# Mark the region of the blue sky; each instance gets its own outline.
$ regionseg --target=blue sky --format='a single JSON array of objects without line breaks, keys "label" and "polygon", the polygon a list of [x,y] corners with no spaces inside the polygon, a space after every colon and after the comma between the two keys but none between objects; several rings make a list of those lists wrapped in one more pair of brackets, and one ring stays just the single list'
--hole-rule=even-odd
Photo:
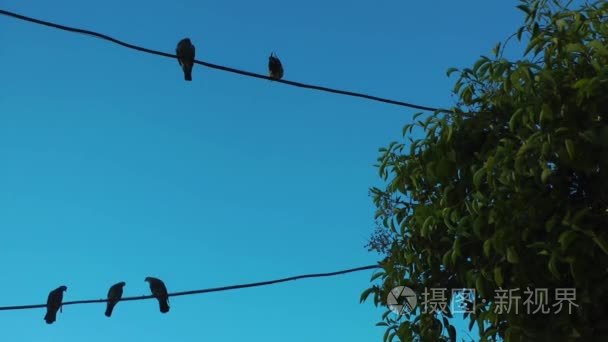
[{"label": "blue sky", "polygon": [[[306,273],[325,272],[375,263],[378,258],[363,247],[373,228],[373,207],[367,188],[380,184],[374,165],[379,148],[398,138],[416,110],[291,87],[195,66],[192,83],[185,82],[177,61],[128,50],[105,41],[0,17],[0,76],[0,214],[2,273],[0,306],[44,303],[49,290],[63,284],[69,286],[64,300],[103,298],[112,283],[126,281],[125,295],[147,295],[146,275],[162,278],[171,292],[265,280]],[[445,76],[447,67],[467,67],[515,30],[522,18],[515,1],[301,1],[116,1],[93,2],[60,0],[3,3],[3,9],[63,24],[94,30],[147,47],[172,53],[178,40],[189,36],[197,49],[197,59],[265,74],[268,54],[275,50],[284,63],[286,79],[368,93],[429,106],[450,107],[453,81]],[[171,312],[162,316],[155,301],[119,303],[111,320],[103,316],[104,304],[67,306],[53,326],[43,323],[44,309],[0,312],[0,339],[13,342],[130,341],[380,341],[384,330],[374,326],[382,312],[370,303],[359,305],[359,295],[369,284],[370,271],[330,278],[305,280],[258,288],[171,299]]]}]

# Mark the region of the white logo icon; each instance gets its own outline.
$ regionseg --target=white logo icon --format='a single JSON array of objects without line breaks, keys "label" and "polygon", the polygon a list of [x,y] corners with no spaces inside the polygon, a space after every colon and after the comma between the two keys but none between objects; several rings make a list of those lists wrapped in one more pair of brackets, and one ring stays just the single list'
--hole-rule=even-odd
[{"label": "white logo icon", "polygon": [[416,307],[417,303],[417,296],[411,288],[403,286],[399,286],[392,289],[388,294],[386,302],[390,310],[399,315],[401,315],[408,312],[412,312]]}]

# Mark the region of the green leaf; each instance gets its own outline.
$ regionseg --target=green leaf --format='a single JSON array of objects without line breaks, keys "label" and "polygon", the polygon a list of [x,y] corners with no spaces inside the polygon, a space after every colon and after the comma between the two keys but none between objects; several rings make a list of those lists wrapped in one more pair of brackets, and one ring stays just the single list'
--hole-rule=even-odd
[{"label": "green leaf", "polygon": [[605,42],[603,42],[599,40],[594,40],[590,42],[589,41],[588,45],[595,50],[600,54],[604,56],[608,56],[608,48],[606,47]]},{"label": "green leaf", "polygon": [[523,110],[524,109],[520,108],[515,111],[515,112],[511,117],[509,121],[509,127],[511,132],[514,132],[516,123],[519,121],[523,112]]},{"label": "green leaf", "polygon": [[498,57],[499,53],[500,53],[501,43],[499,43],[501,42],[497,43],[495,47],[494,47],[492,51],[495,56]]},{"label": "green leaf", "polygon": [[483,278],[482,276],[478,276],[475,283],[475,287],[477,292],[483,299],[485,296],[485,289],[484,285]]},{"label": "green leaf", "polygon": [[452,230],[456,229],[454,227],[450,222],[448,217],[446,215],[444,218],[444,224],[449,228],[447,229]]},{"label": "green leaf", "polygon": [[525,27],[520,27],[517,31],[516,33],[518,41],[521,41],[521,38],[523,33],[525,29]]},{"label": "green leaf", "polygon": [[448,127],[448,134],[446,139],[446,143],[449,143],[451,141],[453,134],[453,126],[451,125],[449,126]]},{"label": "green leaf", "polygon": [[361,294],[360,299],[360,303],[362,303],[366,301],[370,294],[374,292],[375,290],[376,289],[372,287],[367,289]]},{"label": "green leaf", "polygon": [[425,220],[422,227],[421,234],[424,237],[428,237],[429,233],[429,226],[433,220],[433,218],[432,216],[428,216]]},{"label": "green leaf", "polygon": [[515,264],[519,262],[519,258],[517,253],[514,247],[511,246],[507,248],[507,260],[510,264],[511,263]]},{"label": "green leaf", "polygon": [[390,338],[391,331],[390,329],[387,329],[384,334],[383,338],[383,342],[388,342],[393,339],[392,338],[391,336]]},{"label": "green leaf", "polygon": [[418,112],[414,114],[412,118],[412,121],[416,121],[417,118],[423,114],[425,113],[423,112]]},{"label": "green leaf", "polygon": [[591,208],[587,207],[575,212],[577,213],[573,216],[572,221],[573,225],[578,225],[581,221],[591,210]]},{"label": "green leaf", "polygon": [[548,268],[555,278],[559,279],[561,277],[557,268],[557,264],[558,256],[556,251],[554,251],[551,255],[551,257],[548,264]]},{"label": "green leaf", "polygon": [[479,238],[481,238],[481,229],[484,224],[485,224],[485,220],[481,217],[483,216],[478,216],[473,223],[473,231],[475,235]]},{"label": "green leaf", "polygon": [[446,76],[449,77],[450,77],[452,73],[459,71],[459,69],[458,68],[450,67],[452,68],[448,68],[446,72]]},{"label": "green leaf", "polygon": [[[403,127],[402,132],[402,136],[405,137],[406,135],[408,130],[411,130],[412,124],[407,124]],[[384,150],[386,150],[385,148]]]},{"label": "green leaf", "polygon": [[452,90],[455,93],[459,93],[461,88],[463,84],[463,83],[460,78],[455,84]]},{"label": "green leaf", "polygon": [[468,326],[468,330],[471,331],[473,327],[476,322],[476,321],[473,316],[473,314],[470,319],[469,325]]},{"label": "green leaf", "polygon": [[475,63],[473,67],[473,72],[477,73],[480,67],[486,63],[488,62],[488,61],[487,57],[484,57],[475,62]]},{"label": "green leaf", "polygon": [[559,236],[558,241],[561,246],[562,250],[566,250],[570,245],[576,238],[578,234],[577,235],[577,231],[569,230],[564,232]]},{"label": "green leaf", "polygon": [[442,260],[443,265],[448,266],[451,264],[451,257],[453,252],[452,249],[450,249],[443,255]]},{"label": "green leaf", "polygon": [[472,85],[468,85],[462,90],[461,97],[463,101],[467,104],[469,104],[472,102],[473,94],[473,87]]},{"label": "green leaf", "polygon": [[379,272],[375,272],[372,276],[370,280],[370,281],[374,282],[373,281],[385,275],[386,273],[383,271],[377,271]]},{"label": "green leaf", "polygon": [[510,79],[512,86],[516,89],[520,91],[523,91],[523,87],[521,83],[520,73],[517,70],[510,75]]},{"label": "green leaf", "polygon": [[522,341],[520,329],[516,329],[515,327],[509,327],[505,332],[505,341],[511,341],[515,342]]},{"label": "green leaf", "polygon": [[556,225],[558,221],[558,220],[557,216],[553,215],[545,224],[545,228],[547,232],[551,232]]},{"label": "green leaf", "polygon": [[498,330],[497,328],[491,328],[487,330],[486,330],[482,337],[484,341],[491,337],[495,336]]},{"label": "green leaf", "polygon": [[496,283],[499,287],[503,285],[503,278],[502,271],[500,267],[495,267],[494,270],[494,279]]},{"label": "green leaf", "polygon": [[605,240],[598,236],[593,236],[592,239],[602,250],[604,253],[608,254],[608,244]]},{"label": "green leaf", "polygon": [[541,175],[541,182],[544,184],[548,183],[547,182],[547,180],[552,173],[550,169],[545,167],[542,172]]},{"label": "green leaf", "polygon": [[451,342],[457,342],[457,335],[455,327],[451,325],[449,325],[448,328],[448,334]]},{"label": "green leaf", "polygon": [[570,159],[574,159],[575,155],[574,143],[573,142],[571,139],[566,139],[565,142],[566,149]]},{"label": "green leaf", "polygon": [[585,48],[582,44],[578,43],[570,43],[566,45],[566,51],[570,53],[575,53],[575,52],[579,53],[583,53],[586,52]]},{"label": "green leaf", "polygon": [[491,240],[486,240],[483,245],[483,250],[484,254],[486,257],[490,257],[490,255],[492,244]]},{"label": "green leaf", "polygon": [[540,115],[540,123],[549,121],[553,119],[553,112],[551,108],[548,104],[543,104]]},{"label": "green leaf", "polygon": [[476,171],[473,177],[473,182],[476,189],[479,189],[480,187],[481,182],[486,172],[486,168],[485,167],[481,167],[480,169]]},{"label": "green leaf", "polygon": [[542,145],[541,152],[543,156],[545,156],[549,155],[551,148],[551,144],[547,141],[545,141]]},{"label": "green leaf", "polygon": [[452,264],[454,265],[457,263],[457,259],[461,256],[461,248],[460,239],[456,238],[453,245],[451,259]]},{"label": "green leaf", "polygon": [[517,8],[521,10],[528,15],[530,15],[531,12],[529,7],[523,4],[516,6]]}]

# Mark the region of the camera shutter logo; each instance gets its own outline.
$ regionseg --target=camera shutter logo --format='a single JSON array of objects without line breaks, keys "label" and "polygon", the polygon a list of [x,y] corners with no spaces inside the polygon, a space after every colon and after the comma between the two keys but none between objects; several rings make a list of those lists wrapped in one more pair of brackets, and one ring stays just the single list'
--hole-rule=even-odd
[{"label": "camera shutter logo", "polygon": [[390,310],[399,315],[406,313],[411,312],[416,308],[417,302],[417,295],[411,288],[403,286],[399,286],[392,289],[389,293],[387,297],[386,303]]}]

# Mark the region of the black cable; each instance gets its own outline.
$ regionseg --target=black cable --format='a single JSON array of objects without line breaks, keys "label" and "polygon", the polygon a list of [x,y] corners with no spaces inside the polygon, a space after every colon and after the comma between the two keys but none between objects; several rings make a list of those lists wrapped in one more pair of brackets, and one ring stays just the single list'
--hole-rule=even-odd
[{"label": "black cable", "polygon": [[[265,286],[299,279],[312,278],[329,277],[349,273],[373,269],[379,268],[379,265],[368,265],[370,266],[365,266],[333,272],[301,275],[285,278],[260,282],[234,285],[204,289],[186,291],[180,292],[170,293],[168,297],[182,296],[206,293],[226,291],[252,287]],[[37,304],[33,305],[25,305],[0,307],[0,311],[19,310],[41,308],[45,308],[47,304]],[[95,300],[83,300],[63,302],[62,305],[88,304],[95,303],[103,303],[107,302],[107,299],[97,299]],[[156,298],[148,294],[148,296],[126,297],[123,298],[119,301],[131,301]]]},{"label": "black cable", "polygon": [[[418,105],[400,101],[388,99],[370,95],[320,86],[285,80],[275,80],[265,75],[250,72],[197,60],[194,60],[196,64],[202,65],[210,68],[229,72],[251,77],[270,80],[298,87],[312,89],[331,93],[363,98],[371,100],[410,108],[428,111],[452,112],[448,110]],[[89,35],[112,42],[127,48],[147,53],[170,58],[177,58],[176,55],[150,49],[127,43],[103,34],[83,29],[75,28],[49,22],[25,16],[15,13],[0,9],[0,14],[15,18],[21,20],[55,28],[66,31]]]}]

